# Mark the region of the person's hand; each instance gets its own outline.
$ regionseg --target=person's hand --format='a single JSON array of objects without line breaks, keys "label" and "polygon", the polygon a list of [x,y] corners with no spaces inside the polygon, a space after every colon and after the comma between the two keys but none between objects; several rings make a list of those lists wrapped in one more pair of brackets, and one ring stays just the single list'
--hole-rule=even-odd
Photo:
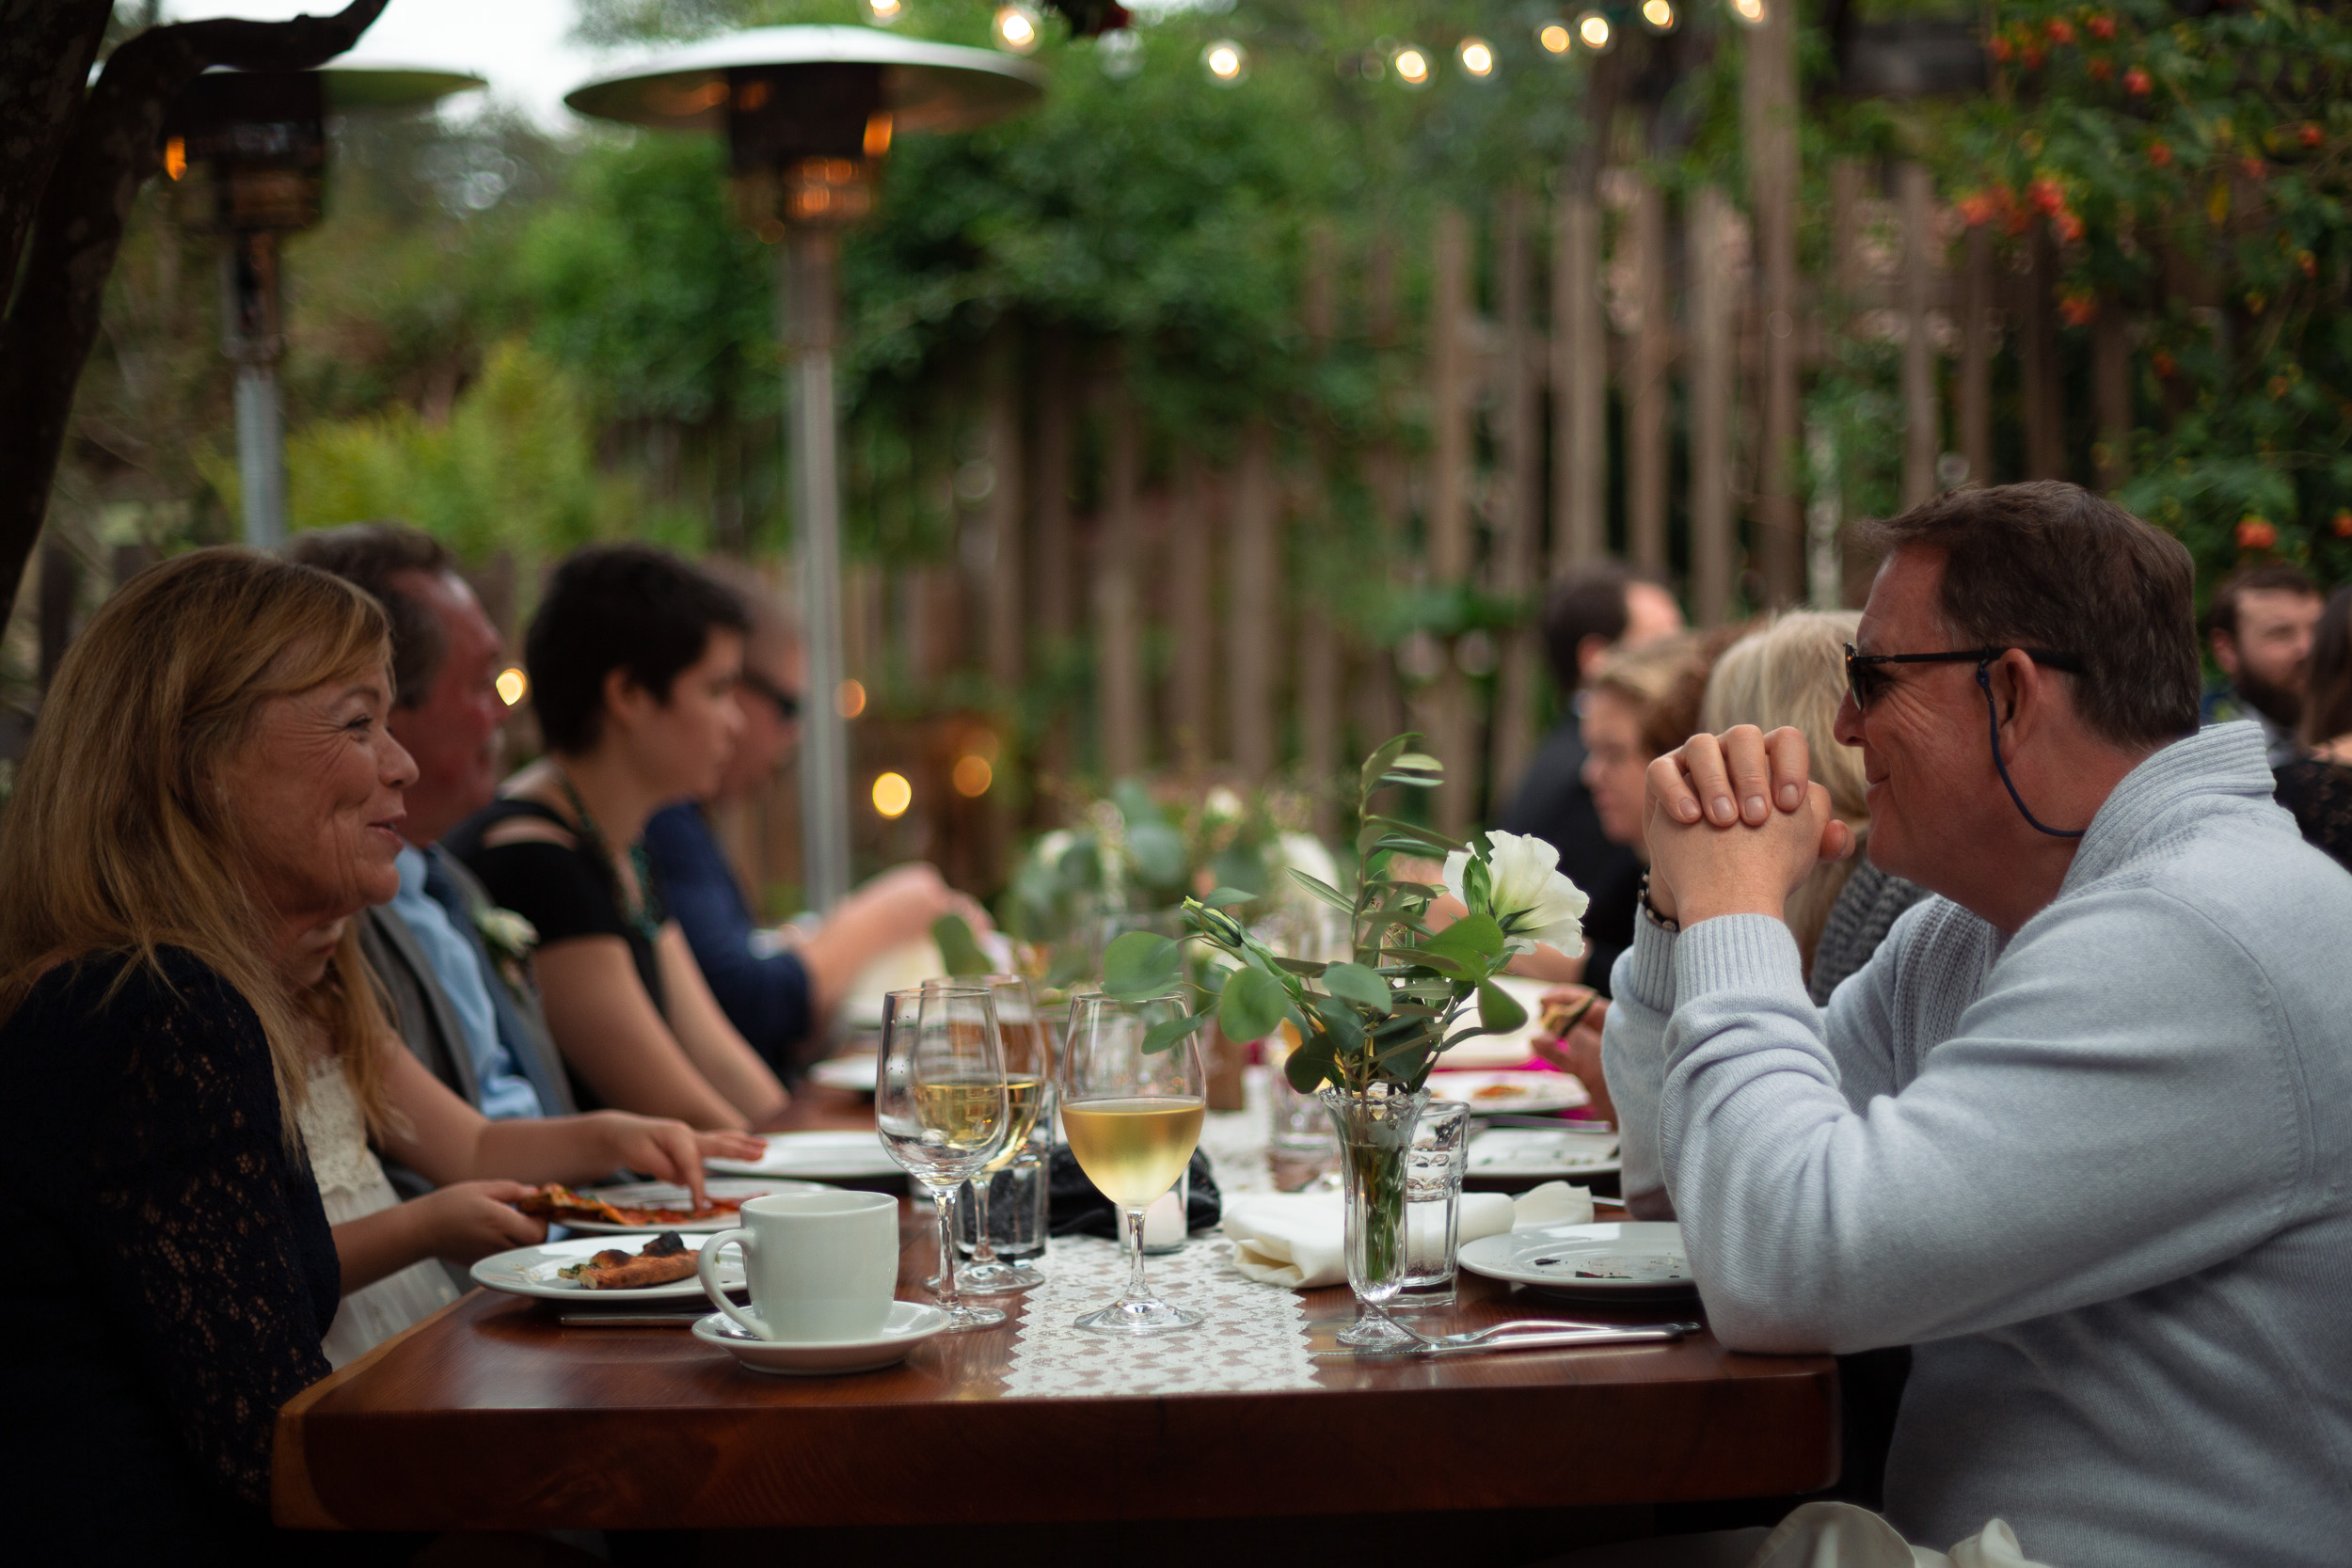
[{"label": "person's hand", "polygon": [[1809,759],[1803,733],[1787,726],[1767,734],[1743,724],[1718,736],[1696,735],[1681,748],[1653,761],[1648,771],[1645,828],[1651,859],[1650,901],[1660,915],[1687,924],[1726,913],[1761,912],[1780,917],[1787,895],[1822,861],[1841,859],[1853,848],[1852,831],[1830,813],[1827,790],[1809,782]]},{"label": "person's hand", "polygon": [[898,866],[873,879],[848,895],[828,921],[848,920],[867,929],[881,947],[893,947],[924,938],[937,920],[950,912],[961,916],[977,935],[993,929],[985,911],[974,899],[947,886],[934,866],[918,863]]},{"label": "person's hand", "polygon": [[749,1133],[731,1132],[698,1132],[682,1121],[605,1110],[582,1117],[601,1141],[604,1162],[687,1186],[696,1209],[707,1203],[703,1160],[713,1157],[756,1161],[765,1153],[765,1141]]},{"label": "person's hand", "polygon": [[1537,1057],[1576,1078],[1587,1090],[1595,1117],[1614,1124],[1616,1117],[1602,1069],[1601,1034],[1610,1006],[1609,1001],[1593,996],[1586,987],[1565,987],[1546,993],[1540,1006],[1546,1010],[1562,1002],[1572,1007],[1590,999],[1589,1005],[1565,1036],[1555,1038],[1539,1032],[1531,1038],[1531,1045]]},{"label": "person's hand", "polygon": [[509,1205],[531,1196],[537,1188],[507,1180],[456,1182],[407,1201],[402,1209],[416,1231],[421,1255],[466,1264],[498,1252],[546,1241],[547,1223],[521,1213]]}]

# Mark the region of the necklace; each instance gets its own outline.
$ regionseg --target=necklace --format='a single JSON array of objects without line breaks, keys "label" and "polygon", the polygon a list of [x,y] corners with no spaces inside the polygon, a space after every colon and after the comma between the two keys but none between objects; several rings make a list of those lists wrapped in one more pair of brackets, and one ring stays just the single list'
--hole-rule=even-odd
[{"label": "necklace", "polygon": [[632,844],[628,852],[638,894],[631,899],[620,885],[617,860],[607,838],[566,771],[558,765],[553,770],[566,800],[578,818],[580,834],[612,877],[625,917],[649,945],[658,940],[663,915],[655,895],[650,860],[641,844]]}]

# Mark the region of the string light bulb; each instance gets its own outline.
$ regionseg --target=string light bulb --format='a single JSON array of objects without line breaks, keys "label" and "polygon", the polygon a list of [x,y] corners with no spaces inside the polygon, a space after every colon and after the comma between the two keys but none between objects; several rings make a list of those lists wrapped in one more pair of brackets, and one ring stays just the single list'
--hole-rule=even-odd
[{"label": "string light bulb", "polygon": [[1652,31],[1661,34],[1672,32],[1679,21],[1670,0],[1644,0],[1640,12],[1645,23]]},{"label": "string light bulb", "polygon": [[1604,53],[1613,46],[1614,40],[1613,30],[1607,17],[1597,9],[1588,9],[1581,14],[1576,23],[1576,29],[1579,40],[1585,47],[1597,53]]},{"label": "string light bulb", "polygon": [[1242,80],[1248,72],[1248,63],[1247,53],[1237,42],[1230,40],[1217,40],[1208,44],[1202,51],[1201,58],[1204,68],[1213,80],[1222,85],[1232,85]]},{"label": "string light bulb", "polygon": [[1566,55],[1573,48],[1573,36],[1565,25],[1554,22],[1544,24],[1537,30],[1536,38],[1539,47],[1555,55]]},{"label": "string light bulb", "polygon": [[1391,57],[1391,63],[1402,82],[1408,87],[1417,88],[1423,87],[1428,83],[1431,73],[1430,62],[1426,54],[1417,46],[1406,45],[1398,48]]},{"label": "string light bulb", "polygon": [[1001,6],[994,14],[992,25],[992,36],[997,47],[1010,53],[1025,55],[1034,53],[1041,41],[1041,27],[1039,14],[1026,4],[1012,3]]},{"label": "string light bulb", "polygon": [[1751,27],[1762,25],[1767,19],[1767,8],[1766,0],[1729,0],[1731,11],[1735,19],[1743,24]]},{"label": "string light bulb", "polygon": [[912,785],[905,776],[895,771],[885,771],[875,779],[870,791],[871,800],[878,814],[885,818],[895,819],[904,815],[911,805],[913,795]]},{"label": "string light bulb", "polygon": [[905,17],[905,6],[902,0],[864,0],[864,10],[869,24],[883,26],[893,25]]},{"label": "string light bulb", "polygon": [[528,691],[529,684],[525,672],[518,667],[509,666],[498,673],[494,683],[497,693],[504,705],[511,707],[520,703]]},{"label": "string light bulb", "polygon": [[1463,70],[1474,78],[1485,79],[1491,75],[1495,68],[1494,51],[1486,41],[1475,36],[1463,38],[1457,48],[1457,57]]}]

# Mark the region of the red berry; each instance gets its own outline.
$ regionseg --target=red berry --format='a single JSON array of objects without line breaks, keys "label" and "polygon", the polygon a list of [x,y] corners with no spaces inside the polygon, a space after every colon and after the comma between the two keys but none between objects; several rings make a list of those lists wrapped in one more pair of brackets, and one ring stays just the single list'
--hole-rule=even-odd
[{"label": "red berry", "polygon": [[2278,535],[2275,527],[2268,521],[2261,517],[2249,515],[2236,524],[2235,533],[2236,543],[2241,550],[2251,551],[2268,550],[2276,544]]},{"label": "red berry", "polygon": [[2153,86],[2152,79],[2144,70],[2135,67],[2125,72],[2123,79],[2124,89],[2133,96],[2144,96],[2150,93]]}]

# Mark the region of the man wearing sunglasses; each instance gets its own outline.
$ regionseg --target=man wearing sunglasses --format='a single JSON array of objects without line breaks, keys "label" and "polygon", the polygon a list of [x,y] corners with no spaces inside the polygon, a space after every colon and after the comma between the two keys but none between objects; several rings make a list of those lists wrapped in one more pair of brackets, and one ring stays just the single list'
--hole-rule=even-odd
[{"label": "man wearing sunglasses", "polygon": [[2352,1534],[2352,884],[2274,804],[2259,728],[2240,722],[2201,732],[2190,559],[2178,542],[2074,486],[2052,483],[1956,492],[1867,531],[1884,556],[1858,632],[1836,736],[1865,753],[1874,863],[1940,894],[1903,915],[1871,961],[1818,1010],[1807,1001],[1782,902],[1818,862],[1851,850],[1793,730],[1696,736],[1649,772],[1647,911],[1619,968],[1604,1052],[1625,1137],[1625,1186],[1645,1211],[1677,1215],[1716,1334],[1740,1350],[1843,1353],[1907,1343],[1915,1353],[1885,1478],[1886,1513],[1912,1541],[1942,1550],[2002,1516],[2030,1558],[2072,1567],[2338,1563]]}]

